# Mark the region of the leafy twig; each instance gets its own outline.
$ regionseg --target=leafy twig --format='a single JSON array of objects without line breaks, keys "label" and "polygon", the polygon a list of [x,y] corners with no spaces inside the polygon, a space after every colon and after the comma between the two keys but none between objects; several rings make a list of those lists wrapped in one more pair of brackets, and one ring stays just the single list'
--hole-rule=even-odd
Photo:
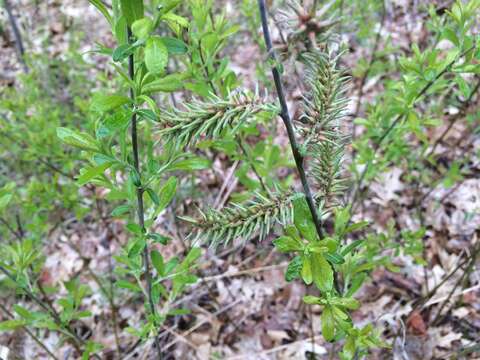
[{"label": "leafy twig", "polygon": [[[476,47],[473,46],[461,53],[458,58],[453,59],[450,63],[445,66],[444,69],[437,74],[434,79],[430,80],[413,99],[413,104],[420,98],[446,73],[450,70],[451,66],[455,64],[458,59],[466,55]],[[398,114],[394,119],[390,126],[385,130],[373,147],[373,154],[372,158],[376,158],[375,157],[384,141],[388,136],[398,125],[405,116],[402,114]],[[372,159],[368,162],[367,162],[361,174],[354,190],[351,196],[351,207],[351,213],[354,213],[357,203],[359,193],[366,175],[372,163]]]},{"label": "leafy twig", "polygon": [[[143,252],[143,256],[145,279],[147,286],[148,301],[152,315],[156,319],[156,314],[155,305],[153,301],[152,290],[152,283],[149,258],[150,257],[148,245],[146,243]],[[134,167],[139,177],[141,178],[141,173],[139,163],[139,154],[137,128],[137,119],[136,112],[132,112],[131,121],[131,136]],[[144,234],[146,232],[145,227],[144,215],[143,192],[141,185],[137,187],[137,213],[139,224]],[[129,76],[133,81],[135,76],[134,63],[134,54],[129,55]],[[157,335],[155,333],[154,338],[155,345],[157,349],[158,359],[160,360],[163,358],[162,353]],[[131,86],[130,91],[130,97],[134,102],[135,96],[134,90]],[[130,27],[128,27],[128,37],[130,41],[132,35]]]},{"label": "leafy twig", "polygon": [[[64,324],[56,311],[54,311],[41,300],[27,288],[18,284],[14,276],[4,267],[0,265],[0,271],[16,284],[19,288],[23,290],[28,297],[44,310],[51,315],[54,321],[59,327],[63,327],[67,330],[67,334],[72,337],[72,343],[76,350],[81,353],[80,346],[85,344],[83,340],[75,331],[70,328],[68,324]],[[98,355],[93,355],[99,360],[101,360]]]},{"label": "leafy twig", "polygon": [[472,90],[469,96],[462,104],[460,111],[456,115],[452,116],[447,127],[444,131],[437,139],[430,150],[425,156],[427,159],[432,155],[433,155],[437,147],[443,140],[451,129],[457,120],[466,114],[474,96],[478,92],[480,88],[480,80],[478,80],[476,85]]}]

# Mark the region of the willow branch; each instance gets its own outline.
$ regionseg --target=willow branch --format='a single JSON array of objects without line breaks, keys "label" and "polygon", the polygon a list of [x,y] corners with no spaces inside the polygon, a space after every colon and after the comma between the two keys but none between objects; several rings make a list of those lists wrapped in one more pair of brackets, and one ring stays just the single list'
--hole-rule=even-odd
[{"label": "willow branch", "polygon": [[[145,279],[147,286],[148,301],[151,313],[154,318],[154,323],[156,323],[156,312],[152,294],[152,280],[150,271],[149,252],[148,244],[145,244],[143,252],[143,256]],[[133,156],[134,163],[134,167],[140,178],[141,178],[141,173],[139,163],[139,154],[137,128],[137,117],[135,112],[133,112],[131,118],[131,136]],[[143,233],[146,233],[144,215],[143,190],[141,183],[137,188],[137,213],[138,221]],[[133,81],[135,76],[134,63],[134,54],[129,55],[129,76]],[[160,360],[163,358],[158,338],[155,333],[154,340],[157,351],[157,358]],[[133,101],[135,100],[135,92],[133,88],[130,88],[130,96]],[[128,35],[129,41],[132,36],[131,29],[128,27]]]},{"label": "willow branch", "polygon": [[304,158],[301,154],[296,140],[292,122],[289,113],[286,101],[279,71],[276,64],[277,60],[272,44],[271,38],[268,25],[266,7],[264,0],[258,0],[259,9],[260,13],[264,38],[267,49],[270,59],[273,63],[271,70],[281,108],[280,116],[282,119],[285,126],[294,158],[308,206],[311,213],[318,234],[320,238],[324,238],[321,219],[319,216],[307,178],[304,167]]}]

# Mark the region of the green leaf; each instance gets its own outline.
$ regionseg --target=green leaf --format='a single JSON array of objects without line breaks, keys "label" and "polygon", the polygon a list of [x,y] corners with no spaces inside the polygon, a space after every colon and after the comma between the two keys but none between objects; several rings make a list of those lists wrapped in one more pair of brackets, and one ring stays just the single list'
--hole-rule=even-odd
[{"label": "green leaf", "polygon": [[446,27],[448,28],[444,28],[442,34],[442,38],[444,38],[448,40],[454,44],[455,46],[459,46],[459,40],[455,31],[450,28]]},{"label": "green leaf", "polygon": [[81,174],[76,181],[77,185],[82,186],[84,185],[94,178],[104,173],[104,171],[108,169],[112,164],[113,163],[104,163],[100,165],[99,166],[86,168]]},{"label": "green leaf", "polygon": [[165,274],[167,275],[171,273],[176,267],[179,263],[179,261],[177,257],[173,257],[166,263],[165,268]]},{"label": "green leaf", "polygon": [[181,266],[184,270],[185,269],[191,266],[195,260],[199,258],[201,254],[201,249],[198,247],[193,247],[189,252],[185,258],[182,262]]},{"label": "green leaf", "polygon": [[137,20],[143,18],[144,14],[144,9],[143,0],[120,0],[121,10],[126,20],[128,25],[130,26]]},{"label": "green leaf", "polygon": [[182,79],[183,80],[185,76],[184,74],[171,74],[159,79],[155,80],[146,84],[142,86],[142,93],[147,94],[159,92],[172,92],[178,90],[183,87]]},{"label": "green leaf", "polygon": [[131,168],[129,174],[129,178],[133,184],[137,187],[141,187],[141,178],[139,173],[136,168]]},{"label": "green leaf", "polygon": [[284,232],[289,236],[295,239],[300,242],[302,241],[300,235],[300,234],[295,226],[291,225],[287,225],[289,226],[285,227]]},{"label": "green leaf", "polygon": [[296,257],[292,259],[292,260],[287,267],[285,275],[286,282],[290,282],[300,277],[302,266],[302,261],[303,263],[301,256],[296,256]]},{"label": "green leaf", "polygon": [[126,43],[119,46],[113,51],[112,56],[113,61],[118,62],[122,61],[134,52],[137,46],[132,44],[131,44]]},{"label": "green leaf", "polygon": [[335,264],[341,264],[345,263],[345,258],[344,260],[343,256],[338,253],[334,252],[336,253],[325,253],[324,255],[325,257],[330,263]]},{"label": "green leaf", "polygon": [[302,244],[300,243],[296,240],[291,237],[287,236],[282,236],[273,241],[273,243],[276,249],[280,252],[286,253],[294,251],[301,251],[303,248]]},{"label": "green leaf", "polygon": [[170,238],[157,233],[149,233],[147,236],[147,238],[151,239],[155,242],[165,245],[169,242]]},{"label": "green leaf", "polygon": [[155,74],[159,74],[163,72],[168,62],[168,50],[162,40],[159,36],[152,36],[146,41],[145,54],[145,64],[149,72]]},{"label": "green leaf", "polygon": [[170,202],[174,196],[176,192],[177,183],[177,179],[174,177],[170,177],[164,185],[160,188],[159,193],[159,203],[156,211],[158,212],[164,210]]},{"label": "green leaf", "polygon": [[11,194],[6,194],[0,197],[0,210],[2,210],[7,207],[7,206],[11,200],[13,195]]},{"label": "green leaf", "polygon": [[133,35],[138,39],[143,39],[147,38],[150,33],[153,29],[154,24],[152,20],[148,17],[144,17],[144,18],[137,20],[133,23],[131,27]]},{"label": "green leaf", "polygon": [[122,215],[129,212],[131,208],[129,205],[121,205],[117,207],[112,211],[111,215],[115,217]]},{"label": "green leaf", "polygon": [[0,323],[0,331],[9,331],[14,330],[25,325],[27,325],[26,324],[25,320],[19,319],[12,319],[14,320],[9,320],[1,322]]},{"label": "green leaf", "polygon": [[164,0],[161,2],[161,6],[159,10],[160,13],[163,14],[170,12],[172,10],[182,2],[182,0]]},{"label": "green leaf", "polygon": [[172,37],[163,37],[161,38],[166,47],[167,47],[169,54],[175,55],[179,54],[183,54],[187,53],[188,49],[188,47],[182,40]]},{"label": "green leaf", "polygon": [[345,356],[349,359],[353,359],[355,357],[356,349],[355,337],[353,336],[348,336],[346,340],[343,348],[343,352]]},{"label": "green leaf", "polygon": [[297,229],[299,230],[303,237],[309,241],[315,241],[318,237],[318,236],[313,220],[312,215],[306,201],[305,197],[303,195],[298,197],[293,201],[294,213],[294,223]]},{"label": "green leaf", "polygon": [[229,28],[228,28],[221,34],[220,39],[225,39],[225,38],[230,36],[236,33],[240,30],[240,26],[238,25],[234,25]]},{"label": "green leaf", "polygon": [[[343,311],[343,310],[336,306],[331,306],[332,313],[335,319],[336,318],[338,319],[336,320],[341,320],[345,321],[349,319],[349,318],[348,314]],[[341,324],[341,322],[338,323]]]},{"label": "green leaf", "polygon": [[311,261],[309,256],[305,256],[304,258],[303,256],[303,261],[301,273],[302,278],[307,285],[310,285],[312,282],[312,272]]},{"label": "green leaf", "polygon": [[31,320],[35,317],[34,314],[27,309],[19,305],[15,304],[13,307],[14,311],[21,317],[27,320]]},{"label": "green leaf", "polygon": [[84,133],[77,132],[67,128],[63,127],[57,127],[57,137],[63,142],[69,145],[83,149],[83,150],[98,151],[98,144],[96,140],[89,135]]},{"label": "green leaf", "polygon": [[361,222],[357,222],[350,225],[346,228],[345,233],[349,233],[362,229],[367,226],[369,225],[369,221],[359,221]]},{"label": "green leaf", "polygon": [[181,28],[187,28],[189,24],[188,19],[184,17],[177,15],[172,12],[168,12],[170,13],[167,13],[162,16],[162,20],[165,20],[172,29],[174,31],[178,34],[179,33]]},{"label": "green leaf", "polygon": [[356,240],[351,243],[343,248],[340,255],[345,256],[351,252],[356,248],[360,246],[364,241],[363,239],[359,240]]},{"label": "green leaf", "polygon": [[208,159],[197,157],[193,158],[191,158],[179,161],[174,163],[169,169],[171,171],[181,170],[190,171],[207,169],[209,168],[211,163]]},{"label": "green leaf", "polygon": [[335,333],[335,326],[333,314],[330,306],[328,306],[324,308],[324,309],[321,316],[321,320],[322,332],[323,336],[326,341],[330,341],[333,340]]},{"label": "green leaf", "polygon": [[329,252],[334,252],[337,250],[339,243],[339,241],[333,238],[327,237],[326,237],[319,243],[326,246]]},{"label": "green leaf", "polygon": [[95,353],[103,349],[103,345],[98,343],[92,342],[94,341],[89,340],[86,345],[85,348],[85,350],[82,355],[82,360],[87,360],[91,358],[91,356],[90,355]]},{"label": "green leaf", "polygon": [[149,188],[147,188],[146,191],[153,203],[158,206],[159,204],[160,206],[160,200],[158,196],[154,191],[153,189]]},{"label": "green leaf", "polygon": [[127,23],[125,18],[122,14],[118,19],[117,18],[114,27],[114,33],[117,40],[118,44],[128,44]]},{"label": "green leaf", "polygon": [[133,257],[139,255],[144,249],[146,245],[146,242],[144,237],[139,237],[128,243],[127,251],[129,257]]},{"label": "green leaf", "polygon": [[173,316],[177,316],[190,314],[192,312],[188,309],[184,309],[181,308],[177,309],[169,310],[168,315]]},{"label": "green leaf", "polygon": [[367,277],[367,274],[363,272],[356,274],[352,280],[351,285],[350,287],[345,295],[346,297],[350,297],[354,295],[356,291],[358,291],[363,283]]},{"label": "green leaf", "polygon": [[143,230],[141,226],[138,224],[132,223],[130,223],[126,225],[127,230],[134,234],[142,236],[141,235],[143,234]]},{"label": "green leaf", "polygon": [[137,114],[141,117],[152,121],[157,121],[158,119],[157,115],[152,110],[144,109],[139,109],[141,110],[137,110]]},{"label": "green leaf", "polygon": [[73,317],[77,319],[84,318],[92,316],[92,315],[91,311],[86,310],[77,312],[73,315],[75,316]]},{"label": "green leaf", "polygon": [[330,265],[324,257],[320,254],[315,253],[311,255],[311,264],[313,281],[319,290],[326,292],[331,291],[333,287],[333,270]]},{"label": "green leaf", "polygon": [[338,209],[335,212],[335,217],[334,230],[335,234],[341,237],[342,237],[345,232],[346,227],[350,219],[350,210],[347,206],[346,208]]},{"label": "green leaf", "polygon": [[100,112],[107,112],[115,109],[121,106],[130,102],[130,100],[128,97],[120,95],[107,95],[98,93],[93,95],[93,98],[91,106],[92,110]]},{"label": "green leaf", "polygon": [[161,254],[156,250],[152,250],[151,252],[151,256],[152,264],[156,270],[160,277],[161,276],[165,276],[165,266],[163,258]]},{"label": "green leaf", "polygon": [[353,298],[349,297],[344,297],[346,298],[336,298],[331,300],[332,305],[341,306],[351,310],[355,310],[359,308],[361,303],[357,300]]},{"label": "green leaf", "polygon": [[141,292],[141,290],[138,285],[130,283],[129,281],[123,280],[117,280],[115,283],[117,287],[130,290],[134,292]]},{"label": "green leaf", "polygon": [[311,304],[309,305],[315,304],[319,304],[321,303],[321,299],[315,296],[309,295],[307,295],[303,297],[303,301],[307,304]]},{"label": "green leaf", "polygon": [[89,2],[99,10],[111,26],[112,26],[113,22],[112,18],[108,10],[101,0],[89,0]]}]

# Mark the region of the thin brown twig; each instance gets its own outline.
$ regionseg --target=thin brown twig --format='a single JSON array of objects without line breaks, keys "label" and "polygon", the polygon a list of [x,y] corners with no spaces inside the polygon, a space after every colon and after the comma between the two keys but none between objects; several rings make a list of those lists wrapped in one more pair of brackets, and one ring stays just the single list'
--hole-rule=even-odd
[{"label": "thin brown twig", "polygon": [[4,4],[9,20],[15,39],[15,43],[18,55],[18,58],[22,66],[25,73],[28,73],[29,70],[24,57],[25,51],[21,34],[18,27],[14,16],[12,10],[9,0],[3,0]]},{"label": "thin brown twig", "polygon": [[[480,251],[480,244],[478,244],[470,257],[470,261],[469,262],[466,270],[462,274],[459,280],[455,284],[438,310],[432,322],[433,325],[437,325],[446,317],[441,315],[443,310],[448,303],[458,287],[459,287],[464,280],[467,275],[471,273],[475,264],[478,255]],[[447,313],[448,315],[448,310]]]},{"label": "thin brown twig", "polygon": [[14,229],[13,228],[4,218],[0,217],[0,223],[2,223],[10,232],[14,237],[21,241],[22,239],[22,235]]},{"label": "thin brown twig", "polygon": [[[367,68],[364,73],[360,81],[358,93],[358,97],[354,113],[353,118],[357,118],[360,108],[364,93],[364,88],[369,75],[374,64],[377,58],[376,55],[380,42],[381,38],[381,32],[382,32],[386,16],[386,11],[385,2],[386,1],[382,0],[382,12],[380,24],[380,27],[377,33],[374,41],[374,45],[371,53]],[[352,136],[352,141],[354,141],[356,137],[356,126],[355,121],[353,125]],[[355,153],[354,151],[353,155],[354,157]]]},{"label": "thin brown twig", "polygon": [[431,290],[424,296],[420,299],[415,302],[413,307],[416,308],[423,305],[424,304],[435,295],[438,290],[460,269],[471,259],[467,258],[457,264],[457,266],[446,276]]},{"label": "thin brown twig", "polygon": [[[23,327],[22,327],[29,336],[53,359],[55,360],[59,360],[47,346],[30,330],[28,328],[25,324]],[[15,318],[13,314],[1,303],[0,304],[0,308],[9,318],[13,319]]]},{"label": "thin brown twig", "polygon": [[[86,268],[87,271],[96,284],[98,285],[101,291],[106,297],[109,303],[111,309],[112,317],[112,327],[114,332],[114,336],[117,350],[119,356],[121,359],[121,351],[119,338],[118,333],[117,314],[117,306],[115,305],[114,298],[113,281],[110,281],[110,289],[108,290],[105,288],[97,274],[95,274],[89,265],[91,259],[84,256],[78,247],[68,238],[67,243],[77,254],[83,262],[83,268]],[[111,256],[109,256],[109,268],[111,267]],[[111,274],[111,269],[109,269],[110,274]]]}]

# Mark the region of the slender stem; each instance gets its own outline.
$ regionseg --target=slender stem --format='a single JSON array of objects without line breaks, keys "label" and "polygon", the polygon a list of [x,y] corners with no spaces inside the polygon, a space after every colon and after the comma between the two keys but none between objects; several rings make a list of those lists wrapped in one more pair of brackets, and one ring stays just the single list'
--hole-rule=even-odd
[{"label": "slender stem", "polygon": [[[154,318],[154,323],[156,326],[156,312],[152,294],[152,283],[149,258],[150,257],[148,244],[146,244],[143,251],[143,256],[145,279],[147,286],[148,301],[151,313]],[[139,154],[137,128],[137,117],[135,112],[133,112],[131,118],[131,136],[133,156],[134,163],[134,167],[141,179],[141,172],[139,164]],[[143,192],[141,185],[137,187],[137,211],[138,221],[143,233],[146,233],[144,215]],[[132,80],[134,80],[135,73],[134,66],[134,54],[129,55],[129,75]],[[158,358],[160,360],[163,358],[158,338],[155,333],[154,340],[157,350]],[[130,96],[133,101],[135,98],[135,93],[132,87],[130,89]],[[132,36],[131,29],[127,29],[129,41]]]},{"label": "slender stem", "polygon": [[19,30],[14,16],[13,15],[11,7],[9,0],[4,0],[4,6],[6,10],[12,29],[15,39],[16,49],[17,47],[18,56],[19,60],[23,67],[24,72],[28,74],[28,67],[24,59],[24,54],[25,52],[21,35]]},{"label": "slender stem", "polygon": [[[51,358],[55,360],[59,360],[49,349],[34,333],[25,326],[23,328],[28,335],[48,354]],[[4,305],[0,303],[0,308],[8,317],[13,318],[14,318],[14,316]]]},{"label": "slender stem", "polygon": [[16,238],[21,241],[22,241],[22,237],[21,234],[14,229],[12,227],[4,218],[0,217],[0,223],[2,223],[11,233]]},{"label": "slender stem", "polygon": [[266,7],[264,0],[258,0],[259,9],[261,18],[263,33],[268,53],[272,62],[273,60],[272,72],[281,108],[280,118],[281,117],[286,128],[291,148],[303,188],[307,203],[311,213],[318,234],[321,239],[324,238],[321,219],[319,216],[308,182],[304,167],[304,159],[299,150],[296,140],[292,122],[289,113],[280,76],[279,70],[276,65],[277,61],[273,48],[268,25]]},{"label": "slender stem", "polygon": [[[367,80],[374,64],[377,58],[376,55],[380,42],[386,15],[386,9],[384,0],[382,0],[382,13],[380,22],[380,26],[375,38],[373,47],[368,65],[360,81],[358,93],[358,97],[353,117],[356,118],[358,116],[364,93],[364,88]],[[353,125],[352,138],[352,142],[356,137],[356,126],[355,121]],[[355,153],[352,154],[355,155]]]},{"label": "slender stem", "polygon": [[[110,254],[109,259],[109,290],[104,286],[100,278],[89,266],[91,259],[84,256],[81,251],[72,241],[68,240],[67,242],[69,246],[73,249],[82,260],[84,264],[83,265],[82,272],[85,267],[92,278],[96,283],[99,287],[101,291],[106,296],[111,308],[112,318],[112,327],[114,332],[114,336],[118,354],[120,359],[122,354],[120,344],[117,328],[118,328],[117,319],[117,308],[115,304],[114,297],[114,293],[112,277],[112,266],[110,246],[108,250]],[[98,197],[96,200],[97,206],[100,216],[103,221],[103,226],[107,227],[107,231],[110,231],[108,224],[102,216],[100,206],[99,206]]]},{"label": "slender stem", "polygon": [[244,146],[241,139],[235,135],[235,138],[240,148],[248,161],[253,172],[259,181],[260,184],[263,189],[267,194],[269,196],[273,195],[272,194],[266,185],[262,177],[257,170],[254,164],[254,160],[251,156],[251,155],[248,151]]},{"label": "slender stem", "polygon": [[[480,245],[479,247],[478,244],[474,252],[471,256],[470,261],[466,270],[462,274],[459,280],[455,284],[448,294],[446,299],[441,305],[431,323],[433,325],[438,325],[445,318],[448,313],[441,317],[441,314],[443,310],[447,305],[458,287],[459,287],[466,277],[470,274],[473,269],[478,253],[480,249]],[[450,309],[455,305],[455,302]]]}]

